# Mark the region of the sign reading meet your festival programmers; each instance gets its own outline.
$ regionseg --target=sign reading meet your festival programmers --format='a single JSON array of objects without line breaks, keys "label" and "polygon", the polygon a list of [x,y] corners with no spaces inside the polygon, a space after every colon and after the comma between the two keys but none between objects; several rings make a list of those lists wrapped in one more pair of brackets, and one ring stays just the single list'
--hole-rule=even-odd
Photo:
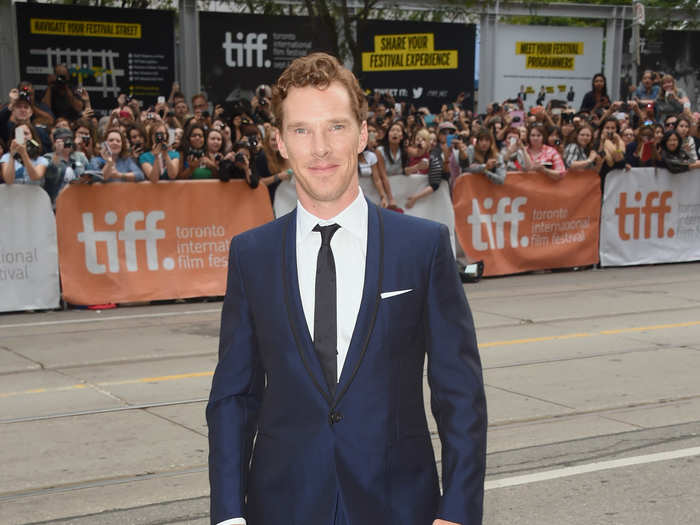
[{"label": "sign reading meet your festival programmers", "polygon": [[373,21],[358,23],[358,42],[361,48],[361,86],[367,90],[390,94],[400,100],[406,100],[418,106],[426,105],[436,111],[444,101],[454,101],[458,93],[465,92],[464,106],[471,106],[473,100],[474,80],[475,25],[417,22]]},{"label": "sign reading meet your festival programmers", "polygon": [[500,101],[515,98],[519,95],[524,98],[525,108],[534,107],[538,102],[545,105],[551,100],[564,100],[577,110],[585,94],[590,90],[592,77],[602,70],[602,50],[603,28],[528,26],[499,24],[496,42],[496,55],[493,61],[495,70],[494,99]]},{"label": "sign reading meet your festival programmers", "polygon": [[47,76],[53,73],[56,64],[65,64],[68,68],[72,87],[82,86],[89,93],[92,107],[98,111],[107,111],[116,106],[116,98],[122,93],[133,95],[147,105],[155,104],[157,96],[169,93],[174,77],[174,14],[170,11],[100,8],[77,6],[16,3],[21,78],[31,81],[40,98],[47,85]]}]

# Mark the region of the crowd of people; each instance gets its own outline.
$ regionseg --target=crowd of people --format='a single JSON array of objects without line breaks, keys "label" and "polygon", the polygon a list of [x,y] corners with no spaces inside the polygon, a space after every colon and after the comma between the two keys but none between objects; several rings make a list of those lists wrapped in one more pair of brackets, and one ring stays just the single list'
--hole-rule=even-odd
[{"label": "crowd of people", "polygon": [[[699,167],[698,113],[693,113],[687,96],[670,75],[645,71],[638,87],[624,100],[611,100],[604,75],[595,75],[579,109],[570,107],[571,101],[552,100],[545,106],[526,107],[522,97],[489,104],[485,114],[477,114],[464,104],[464,93],[434,112],[376,91],[369,96],[368,145],[358,158],[359,176],[371,178],[384,207],[408,208],[461,175],[482,175],[494,184],[506,184],[508,171],[541,172],[556,182],[581,170],[595,170],[603,179],[610,170],[654,166],[678,173]],[[241,100],[225,108],[199,93],[188,100],[175,82],[168,97],[161,96],[153,106],[145,107],[136,99],[120,94],[115,108],[99,118],[91,106],[88,91],[73,84],[69,68],[60,64],[47,80],[48,87],[40,98],[29,82],[22,82],[9,93],[9,102],[0,109],[0,150],[1,182],[37,184],[45,188],[53,202],[67,183],[191,179],[245,179],[252,188],[261,183],[269,188],[271,200],[278,184],[294,175],[277,149],[274,124],[270,109],[271,87],[260,85],[251,100]],[[425,187],[398,203],[392,192],[392,176],[425,175]]]}]

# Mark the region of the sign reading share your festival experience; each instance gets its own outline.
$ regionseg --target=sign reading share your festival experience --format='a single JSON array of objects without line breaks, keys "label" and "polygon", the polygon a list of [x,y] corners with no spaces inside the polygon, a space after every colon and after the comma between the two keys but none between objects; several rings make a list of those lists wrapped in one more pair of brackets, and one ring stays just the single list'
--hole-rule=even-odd
[{"label": "sign reading share your festival experience", "polygon": [[93,304],[224,295],[230,238],[237,234],[273,219],[268,193],[263,185],[252,191],[244,181],[221,182],[217,181],[172,181],[161,184],[116,184],[69,187],[58,196],[57,211],[61,277],[66,301],[75,304]]},{"label": "sign reading share your festival experience", "polygon": [[473,100],[474,76],[475,26],[462,24],[384,21],[369,20],[358,24],[358,42],[362,51],[362,65],[361,86],[369,91],[390,94],[400,100],[405,100],[418,106],[427,105],[437,112],[443,103],[454,100],[459,92],[464,92],[464,107],[471,106]]}]

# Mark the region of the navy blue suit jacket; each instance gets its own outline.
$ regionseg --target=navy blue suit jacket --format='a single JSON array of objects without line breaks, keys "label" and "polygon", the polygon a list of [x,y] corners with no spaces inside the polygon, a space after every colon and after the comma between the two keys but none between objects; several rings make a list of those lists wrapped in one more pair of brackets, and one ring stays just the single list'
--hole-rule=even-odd
[{"label": "navy blue suit jacket", "polygon": [[[429,525],[437,517],[465,525],[482,524],[482,512],[487,418],[481,368],[472,319],[457,273],[446,226],[382,210],[369,203],[365,283],[360,310],[335,396],[329,394],[304,316],[298,286],[296,262],[296,212],[236,237],[231,242],[227,290],[222,313],[219,359],[207,408],[210,447],[211,523],[239,516],[245,517],[249,525],[333,525],[336,502],[340,501],[348,525]],[[437,421],[442,447],[443,494],[440,495],[433,449],[425,415],[422,384],[426,352],[432,411]],[[381,299],[381,292],[407,289],[411,292]]]}]

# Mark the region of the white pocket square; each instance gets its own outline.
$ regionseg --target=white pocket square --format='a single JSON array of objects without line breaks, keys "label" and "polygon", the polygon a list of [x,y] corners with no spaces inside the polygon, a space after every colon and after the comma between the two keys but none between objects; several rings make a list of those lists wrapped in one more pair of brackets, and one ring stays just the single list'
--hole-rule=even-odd
[{"label": "white pocket square", "polygon": [[382,299],[384,299],[403,294],[407,293],[412,291],[414,289],[404,289],[406,290],[401,290],[386,292],[382,292],[380,295]]}]

